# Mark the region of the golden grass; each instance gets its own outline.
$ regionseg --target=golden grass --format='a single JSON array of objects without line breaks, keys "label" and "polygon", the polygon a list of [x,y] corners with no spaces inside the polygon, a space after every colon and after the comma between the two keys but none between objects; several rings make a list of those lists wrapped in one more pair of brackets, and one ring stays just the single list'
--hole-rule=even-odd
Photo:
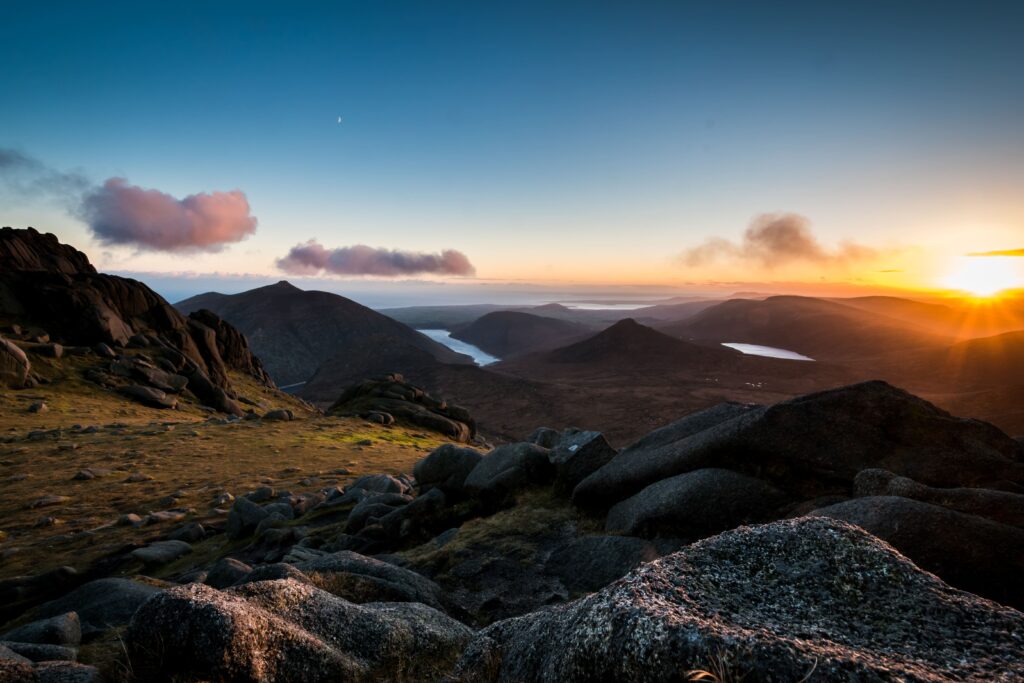
[{"label": "golden grass", "polygon": [[[43,360],[32,357],[34,369],[53,383],[22,391],[0,390],[0,438],[13,437],[13,442],[0,444],[0,578],[39,572],[66,564],[82,571],[94,561],[129,544],[150,541],[189,521],[223,520],[225,515],[213,509],[212,500],[224,491],[239,495],[264,485],[299,493],[347,483],[362,474],[410,472],[415,462],[446,440],[437,435],[399,426],[384,427],[353,418],[324,417],[314,413],[293,398],[240,376],[231,378],[240,394],[261,404],[260,411],[280,407],[292,408],[299,418],[291,422],[247,421],[225,424],[210,422],[208,412],[184,399],[177,410],[152,409],[129,401],[80,378],[88,359]],[[180,507],[193,510],[184,520],[135,528],[114,525],[124,513],[146,513]],[[222,553],[225,538],[219,536],[196,545],[191,562]],[[74,474],[86,468],[110,471],[94,479],[75,482]],[[47,495],[67,496],[67,501],[32,509],[32,503]],[[34,440],[26,439],[31,431],[59,429],[61,433]],[[43,413],[28,413],[29,404],[43,399],[50,409]],[[70,430],[73,425],[101,427],[96,433],[86,434]],[[151,478],[144,481],[127,481],[136,472]],[[178,491],[183,495],[176,499],[167,498]]]}]

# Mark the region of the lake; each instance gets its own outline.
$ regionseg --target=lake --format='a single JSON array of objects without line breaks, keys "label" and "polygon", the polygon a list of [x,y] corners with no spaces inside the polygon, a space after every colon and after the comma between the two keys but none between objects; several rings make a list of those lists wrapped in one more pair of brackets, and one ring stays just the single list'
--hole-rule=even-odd
[{"label": "lake", "polygon": [[739,351],[744,354],[783,359],[802,361],[814,361],[814,359],[796,352],[778,348],[760,345],[740,343],[723,343],[722,345]]},{"label": "lake", "polygon": [[472,357],[476,364],[482,366],[491,364],[499,361],[500,359],[487,353],[473,345],[451,337],[450,331],[442,329],[419,329],[417,331],[442,344],[457,352]]}]

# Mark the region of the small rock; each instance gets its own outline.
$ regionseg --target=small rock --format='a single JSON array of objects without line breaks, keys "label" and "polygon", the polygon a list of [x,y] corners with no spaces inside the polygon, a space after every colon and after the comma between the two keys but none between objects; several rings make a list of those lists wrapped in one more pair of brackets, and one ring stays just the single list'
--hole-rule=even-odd
[{"label": "small rock", "polygon": [[192,548],[188,543],[179,540],[156,541],[145,547],[134,550],[131,555],[146,564],[166,564],[192,552]]},{"label": "small rock", "polygon": [[43,401],[38,401],[32,403],[28,408],[28,412],[33,413],[45,413],[49,411],[48,405]]}]

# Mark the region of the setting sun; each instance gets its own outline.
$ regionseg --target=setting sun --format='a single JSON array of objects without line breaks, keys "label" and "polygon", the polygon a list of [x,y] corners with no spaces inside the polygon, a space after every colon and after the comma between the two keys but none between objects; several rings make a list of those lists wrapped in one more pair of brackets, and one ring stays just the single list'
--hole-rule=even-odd
[{"label": "setting sun", "polygon": [[1021,285],[1021,278],[1014,266],[1011,259],[1003,257],[963,257],[955,269],[943,281],[943,285],[980,297],[989,297],[1005,290],[1016,288]]}]

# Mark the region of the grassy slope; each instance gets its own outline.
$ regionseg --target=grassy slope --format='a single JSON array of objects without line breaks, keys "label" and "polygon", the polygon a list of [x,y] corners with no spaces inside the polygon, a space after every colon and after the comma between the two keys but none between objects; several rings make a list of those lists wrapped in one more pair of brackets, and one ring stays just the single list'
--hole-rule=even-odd
[{"label": "grassy slope", "polygon": [[[226,513],[213,509],[212,500],[224,490],[237,496],[265,484],[296,493],[344,484],[365,473],[410,471],[415,461],[444,441],[436,435],[402,427],[383,427],[360,420],[325,417],[314,413],[293,398],[239,376],[232,378],[240,394],[260,404],[261,410],[290,407],[299,418],[291,422],[247,421],[225,424],[208,420],[210,414],[191,402],[181,401],[177,410],[158,410],[139,405],[81,379],[81,370],[97,360],[88,358],[42,359],[33,357],[33,369],[52,383],[23,391],[0,390],[0,437],[11,441],[0,445],[0,579],[70,565],[80,570],[126,545],[150,541],[189,521],[222,523]],[[140,514],[180,507],[192,509],[185,520],[132,528],[113,524],[124,513]],[[195,562],[223,550],[201,546],[226,542],[220,534],[196,547]],[[84,467],[111,470],[106,474],[85,482],[71,479]],[[43,507],[31,508],[32,503],[47,495],[67,496],[69,500]],[[50,409],[44,413],[28,413],[29,404],[44,399]],[[73,425],[101,427],[95,434],[72,431]],[[61,430],[38,439],[27,438],[31,431]],[[127,482],[134,472],[153,478],[145,481]],[[54,517],[57,523],[39,525],[39,519]],[[184,494],[178,499],[167,498],[175,491]],[[349,474],[334,472],[343,467]]]}]

